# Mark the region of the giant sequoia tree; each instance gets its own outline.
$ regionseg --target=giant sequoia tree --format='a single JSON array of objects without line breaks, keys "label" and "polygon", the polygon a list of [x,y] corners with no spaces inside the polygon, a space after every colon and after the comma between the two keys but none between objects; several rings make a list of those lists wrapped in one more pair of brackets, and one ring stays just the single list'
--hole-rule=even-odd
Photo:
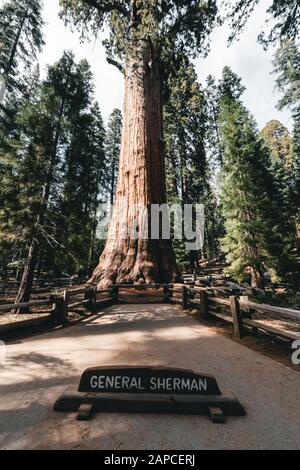
[{"label": "giant sequoia tree", "polygon": [[[111,32],[106,42],[108,61],[125,72],[125,96],[123,130],[118,179],[114,209],[106,246],[90,282],[106,285],[123,282],[132,283],[150,283],[154,281],[169,281],[175,278],[177,273],[175,258],[170,240],[151,240],[142,235],[143,211],[134,211],[136,227],[132,232],[132,206],[138,206],[150,209],[151,204],[161,204],[166,202],[165,171],[163,149],[163,124],[162,111],[163,99],[162,86],[170,65],[180,52],[193,55],[196,50],[203,52],[206,47],[206,39],[217,18],[216,0],[200,1],[168,0],[60,0],[63,14],[67,21],[71,21],[82,30],[84,35],[90,34],[91,30],[95,33],[107,26]],[[129,227],[128,233],[124,235],[124,227]]]}]

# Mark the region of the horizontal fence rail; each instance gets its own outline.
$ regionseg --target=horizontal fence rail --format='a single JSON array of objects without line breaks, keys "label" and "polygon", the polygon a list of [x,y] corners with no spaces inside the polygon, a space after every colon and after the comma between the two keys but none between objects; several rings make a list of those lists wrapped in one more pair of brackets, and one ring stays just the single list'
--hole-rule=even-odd
[{"label": "horizontal fence rail", "polygon": [[[207,320],[214,317],[233,324],[234,335],[243,339],[246,330],[255,334],[259,331],[290,341],[300,339],[300,334],[276,328],[253,317],[255,313],[264,313],[272,318],[272,314],[279,315],[296,320],[300,320],[300,310],[290,309],[261,304],[249,301],[247,297],[233,295],[228,298],[217,295],[215,290],[209,287],[191,286],[184,284],[156,284],[146,285],[118,284],[105,289],[98,289],[94,287],[82,287],[66,290],[59,294],[51,294],[47,299],[15,304],[11,303],[0,305],[0,316],[18,311],[20,315],[20,321],[0,325],[0,331],[7,331],[28,326],[47,323],[53,326],[63,326],[69,322],[71,313],[84,314],[88,312],[95,312],[99,307],[106,306],[112,303],[133,302],[135,298],[139,301],[144,301],[149,295],[148,301],[165,302],[181,305],[182,309],[196,309],[202,319]],[[22,312],[34,315],[33,319],[22,320]],[[41,306],[49,310],[40,310]]]},{"label": "horizontal fence rail", "polygon": [[[35,278],[33,282],[32,293],[33,295],[36,294],[50,293],[53,289],[66,288],[74,286],[81,284],[85,282],[85,280],[74,277],[68,277],[64,278]],[[12,297],[16,295],[18,291],[20,285],[20,281],[13,279],[9,279],[7,280],[0,280],[0,295],[2,298],[6,296]]]},{"label": "horizontal fence rail", "polygon": [[233,324],[234,335],[240,338],[244,338],[245,330],[249,330],[256,335],[259,330],[272,336],[276,336],[291,341],[300,340],[300,333],[297,332],[287,331],[272,326],[257,319],[253,319],[254,313],[264,313],[270,316],[271,320],[273,315],[281,315],[287,318],[300,321],[300,310],[288,309],[264,304],[260,304],[250,301],[244,296],[231,296],[228,298],[216,297],[210,288],[207,289],[198,287],[190,287],[186,286],[184,290],[186,290],[188,299],[184,301],[184,295],[182,298],[182,302],[186,308],[195,308],[200,310],[203,318],[208,319],[214,317]]},{"label": "horizontal fence rail", "polygon": [[[38,326],[44,324],[48,324],[53,327],[66,325],[69,321],[70,313],[77,312],[83,313],[78,309],[88,310],[92,312],[98,307],[113,302],[113,289],[107,289],[99,290],[95,287],[86,287],[70,290],[66,290],[59,294],[53,294],[44,300],[38,300],[22,303],[11,303],[0,305],[0,315],[2,316],[17,312],[21,321],[15,321],[0,325],[0,332],[7,332],[33,326]],[[36,317],[31,319],[22,320],[22,313],[29,315]],[[48,307],[48,311],[34,309],[37,307]]]}]

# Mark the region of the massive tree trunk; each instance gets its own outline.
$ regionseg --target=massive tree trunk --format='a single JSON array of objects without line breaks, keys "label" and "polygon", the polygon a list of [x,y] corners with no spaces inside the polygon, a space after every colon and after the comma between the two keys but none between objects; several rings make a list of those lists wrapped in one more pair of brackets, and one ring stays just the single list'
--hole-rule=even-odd
[{"label": "massive tree trunk", "polygon": [[[135,58],[128,61],[125,77],[125,97],[122,139],[118,178],[114,208],[106,245],[98,266],[89,282],[93,284],[98,283],[100,287],[108,286],[115,283],[135,283],[170,282],[176,278],[177,270],[171,240],[152,240],[142,235],[143,206],[147,209],[150,216],[151,204],[161,204],[166,203],[166,192],[165,167],[163,145],[163,128],[161,76],[159,61],[152,58],[150,48],[144,48]],[[137,205],[141,206],[134,214],[138,224],[135,237],[128,233],[125,237],[123,232],[124,226],[131,227],[133,222],[132,208]],[[148,217],[149,227],[151,222]]]}]

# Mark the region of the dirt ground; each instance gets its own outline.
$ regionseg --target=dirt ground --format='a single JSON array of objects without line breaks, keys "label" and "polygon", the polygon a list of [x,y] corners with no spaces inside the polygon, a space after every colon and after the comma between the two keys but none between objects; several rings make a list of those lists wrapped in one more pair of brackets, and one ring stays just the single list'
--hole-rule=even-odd
[{"label": "dirt ground", "polygon": [[[273,338],[263,332],[258,333],[257,337],[247,331],[244,338],[240,339],[234,336],[232,325],[228,323],[213,317],[206,321],[200,319],[196,311],[190,311],[189,314],[202,324],[210,328],[217,333],[225,336],[231,340],[242,345],[260,353],[270,358],[295,371],[299,371],[299,366],[295,365],[291,362],[291,355],[292,351],[290,342],[281,341],[281,340]],[[299,328],[293,331],[300,332]]]}]

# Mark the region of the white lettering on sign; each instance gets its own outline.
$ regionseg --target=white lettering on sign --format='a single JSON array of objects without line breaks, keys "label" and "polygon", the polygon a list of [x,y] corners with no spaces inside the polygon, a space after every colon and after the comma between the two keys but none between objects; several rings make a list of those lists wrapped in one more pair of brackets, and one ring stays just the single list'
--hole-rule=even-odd
[{"label": "white lettering on sign", "polygon": [[194,391],[196,392],[207,391],[207,379],[193,378],[194,379],[186,378],[188,379],[182,378],[162,378],[152,377],[150,380],[150,389],[154,391],[163,391],[167,390],[172,391]]},{"label": "white lettering on sign", "polygon": [[146,389],[142,386],[142,377],[117,376],[92,376],[90,380],[90,385],[92,389],[106,389],[129,390],[142,390]]},{"label": "white lettering on sign", "polygon": [[[207,378],[189,378],[167,377],[151,377],[149,383],[149,390],[159,392],[165,391],[174,392],[182,392],[186,391],[191,392],[207,392]],[[116,376],[107,376],[103,375],[97,376],[95,375],[90,378],[90,385],[93,390],[108,390],[110,389],[132,391],[141,390],[145,390],[142,377]]]}]

